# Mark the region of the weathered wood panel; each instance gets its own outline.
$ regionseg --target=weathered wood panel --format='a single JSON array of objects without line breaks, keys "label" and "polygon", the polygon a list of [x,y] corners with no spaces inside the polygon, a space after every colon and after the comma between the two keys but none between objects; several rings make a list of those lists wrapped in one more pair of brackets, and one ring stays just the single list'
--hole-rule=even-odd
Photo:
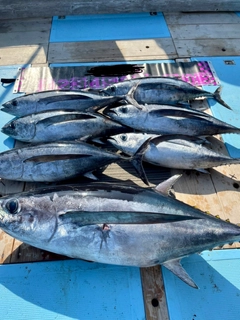
[{"label": "weathered wood panel", "polygon": [[113,61],[136,60],[166,59],[170,58],[171,59],[177,57],[175,48],[174,47],[172,39],[161,38],[157,39],[138,40],[116,41],[107,41],[85,42],[50,43],[49,46],[48,63],[68,62],[84,62]]},{"label": "weathered wood panel", "polygon": [[229,24],[225,23],[223,29],[222,24],[205,24],[173,25],[169,25],[169,28],[173,39],[180,39],[178,40],[185,39],[239,39],[240,37],[240,24]]},{"label": "weathered wood panel", "polygon": [[143,290],[145,306],[146,318],[148,320],[169,320],[168,310],[167,306],[166,297],[164,287],[161,268],[160,265],[148,268],[141,268],[141,273]]},{"label": "weathered wood panel", "polygon": [[16,46],[1,48],[0,46],[0,65],[6,65],[23,64],[27,64],[36,63],[34,64],[42,63],[46,63],[47,61],[47,54],[48,44],[44,44],[40,45],[20,46]]},{"label": "weathered wood panel", "polygon": [[238,56],[240,51],[240,44],[239,39],[202,39],[198,40],[196,39],[188,40],[189,39],[183,40],[179,40],[175,39],[174,41],[177,52],[179,57],[183,57],[212,56]]},{"label": "weathered wood panel", "polygon": [[147,12],[152,12],[156,11],[169,12],[184,12],[188,11],[192,12],[215,11],[240,11],[240,2],[237,0],[224,0],[220,1],[216,0],[204,0],[200,1],[184,0],[152,0],[148,1],[142,0],[131,0],[133,1],[123,0],[116,1],[112,0],[110,1],[100,0],[96,1],[78,0],[71,1],[55,0],[50,1],[44,0],[36,1],[27,0],[21,5],[18,0],[12,0],[7,3],[3,0],[0,0],[0,18],[3,19],[29,17],[48,17],[56,15],[98,14],[109,13]]},{"label": "weathered wood panel", "polygon": [[208,13],[209,12],[193,13],[186,13],[181,12],[183,13],[164,13],[164,16],[166,21],[168,25],[180,25],[184,24],[185,25],[190,24],[194,25],[199,24],[203,25],[206,24],[227,24],[240,23],[240,18],[236,13],[232,12],[226,12],[222,13],[218,12],[214,12]]}]

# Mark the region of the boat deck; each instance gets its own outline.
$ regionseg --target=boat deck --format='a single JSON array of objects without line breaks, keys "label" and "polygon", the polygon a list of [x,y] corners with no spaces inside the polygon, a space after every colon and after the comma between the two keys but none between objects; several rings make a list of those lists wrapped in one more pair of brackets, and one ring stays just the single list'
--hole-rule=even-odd
[{"label": "boat deck", "polygon": [[[226,97],[232,96],[235,101],[240,101],[240,93],[239,89],[240,81],[240,14],[232,12],[226,13],[179,13],[173,14],[167,13],[163,15],[169,33],[159,32],[160,36],[152,38],[115,40],[109,39],[87,41],[83,39],[71,39],[71,36],[63,38],[57,32],[54,39],[52,30],[53,22],[51,18],[6,20],[0,21],[0,78],[15,77],[19,66],[44,67],[51,65],[72,65],[80,63],[122,62],[155,60],[170,61],[190,61],[191,59],[210,60],[216,70],[221,70],[221,65],[230,67],[228,74],[233,72],[237,75],[231,93],[226,93]],[[228,219],[233,223],[240,223],[240,164],[209,169],[209,175],[197,172],[182,172],[183,176],[174,187],[176,198],[200,209],[218,216],[224,220]],[[166,320],[170,318],[167,306],[163,280],[160,266],[149,268],[141,268],[141,275],[144,298],[146,319]],[[0,236],[0,263],[4,264],[56,260],[62,260],[64,257],[46,252],[22,243],[1,231]],[[102,176],[105,181],[113,181],[117,179],[124,181],[131,180],[139,185],[143,185],[131,168],[114,164],[107,168]],[[8,181],[3,180],[0,184],[0,195],[35,188],[37,184]],[[158,178],[158,170],[150,166],[147,169],[152,187],[164,177],[164,171],[161,171]],[[2,85],[1,91],[1,103],[13,97],[13,84]],[[226,146],[220,136],[214,143],[215,149],[227,154]],[[225,75],[216,71],[221,84],[226,82]],[[239,244],[227,245],[223,248],[238,248]],[[239,108],[234,114],[229,116],[239,118]],[[1,151],[9,146],[3,142]],[[171,174],[181,171],[174,170]]]}]

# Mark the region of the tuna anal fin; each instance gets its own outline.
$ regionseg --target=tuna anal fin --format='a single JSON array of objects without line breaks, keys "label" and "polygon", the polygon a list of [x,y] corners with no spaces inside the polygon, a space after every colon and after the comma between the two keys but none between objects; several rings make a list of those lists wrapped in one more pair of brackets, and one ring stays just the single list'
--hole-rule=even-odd
[{"label": "tuna anal fin", "polygon": [[180,259],[175,259],[163,263],[162,265],[165,267],[177,276],[183,281],[190,286],[194,288],[198,289],[198,287],[195,283],[187,273],[180,263]]}]

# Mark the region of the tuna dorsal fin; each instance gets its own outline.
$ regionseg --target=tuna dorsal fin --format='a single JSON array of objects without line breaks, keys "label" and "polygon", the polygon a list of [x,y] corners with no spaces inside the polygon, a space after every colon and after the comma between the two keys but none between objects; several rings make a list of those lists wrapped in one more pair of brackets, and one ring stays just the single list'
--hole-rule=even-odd
[{"label": "tuna dorsal fin", "polygon": [[81,225],[98,224],[147,224],[166,223],[176,221],[188,220],[195,219],[194,217],[188,216],[169,214],[160,213],[152,212],[143,212],[133,211],[135,212],[127,211],[70,211],[59,216],[60,220],[64,223],[76,223]]},{"label": "tuna dorsal fin", "polygon": [[175,260],[170,260],[166,262],[165,261],[162,265],[165,267],[177,276],[183,281],[187,284],[194,288],[198,289],[198,287],[185,270],[182,266],[180,262],[180,259],[173,259]]},{"label": "tuna dorsal fin", "polygon": [[170,190],[175,183],[182,175],[181,174],[177,174],[164,181],[159,184],[154,188],[155,190],[156,191],[162,194],[168,195]]}]

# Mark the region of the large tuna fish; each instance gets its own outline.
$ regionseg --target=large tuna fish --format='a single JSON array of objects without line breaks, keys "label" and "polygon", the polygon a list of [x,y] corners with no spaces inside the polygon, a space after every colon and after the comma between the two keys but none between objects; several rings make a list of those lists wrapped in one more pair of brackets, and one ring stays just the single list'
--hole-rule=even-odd
[{"label": "large tuna fish", "polygon": [[153,266],[161,263],[188,284],[196,288],[197,286],[182,267],[180,261],[182,257],[231,242],[240,240],[240,227],[223,221],[200,211],[170,197],[165,193],[170,182],[161,184],[154,189],[107,184],[76,185],[52,187],[34,191],[5,196],[0,199],[0,227],[10,235],[24,242],[39,248],[74,258],[78,258],[103,263],[143,267]]},{"label": "large tuna fish", "polygon": [[108,136],[116,133],[127,132],[128,128],[105,117],[99,114],[86,113],[75,111],[61,111],[56,110],[29,115],[14,119],[9,122],[2,128],[2,132],[20,141],[33,143],[57,141],[64,140],[74,140],[82,138],[93,138],[101,136]]},{"label": "large tuna fish", "polygon": [[146,133],[161,134],[171,134],[194,135],[198,136],[205,135],[213,135],[223,133],[240,133],[240,129],[230,125],[211,116],[203,112],[186,108],[169,105],[141,105],[141,109],[140,107],[130,104],[113,107],[106,107],[103,112],[115,121],[135,129]]},{"label": "large tuna fish", "polygon": [[55,110],[72,110],[85,111],[92,107],[96,107],[100,108],[114,102],[115,101],[119,100],[119,97],[103,96],[96,94],[84,91],[62,91],[55,90],[49,91],[39,92],[28,94],[16,98],[4,103],[1,110],[8,113],[19,117],[22,116],[40,112],[44,111]]},{"label": "large tuna fish", "polygon": [[[92,145],[82,142],[73,142],[56,142],[27,146],[20,148],[13,149],[0,153],[0,178],[21,181],[39,181],[46,182],[59,181],[74,178],[83,175],[90,178],[94,178],[92,171],[96,170],[110,164],[110,163],[122,161],[131,161],[136,170],[138,171],[141,178],[147,183],[147,179],[143,170],[141,163],[142,157],[142,153],[145,149],[145,146],[141,147],[137,153],[132,159],[124,158],[117,154],[106,151]],[[148,142],[146,142],[147,147]]]},{"label": "large tuna fish", "polygon": [[152,137],[152,138],[149,142],[149,146],[146,150],[143,156],[143,160],[155,165],[164,167],[180,169],[191,169],[200,170],[227,164],[240,163],[240,159],[234,159],[222,154],[215,152],[204,145],[204,141],[195,137],[175,135],[163,136],[158,136],[140,133],[126,133],[113,136],[108,139],[110,143],[123,152],[129,155],[133,155],[145,141]]},{"label": "large tuna fish", "polygon": [[128,80],[111,85],[107,87],[100,92],[113,96],[124,96],[127,98],[128,96],[135,100],[139,104],[174,104],[184,102],[195,99],[200,97],[211,98],[215,100],[226,108],[231,109],[220,97],[220,88],[213,93],[199,89],[196,87],[184,81],[175,78],[165,77],[148,77],[144,78],[140,78]]}]

